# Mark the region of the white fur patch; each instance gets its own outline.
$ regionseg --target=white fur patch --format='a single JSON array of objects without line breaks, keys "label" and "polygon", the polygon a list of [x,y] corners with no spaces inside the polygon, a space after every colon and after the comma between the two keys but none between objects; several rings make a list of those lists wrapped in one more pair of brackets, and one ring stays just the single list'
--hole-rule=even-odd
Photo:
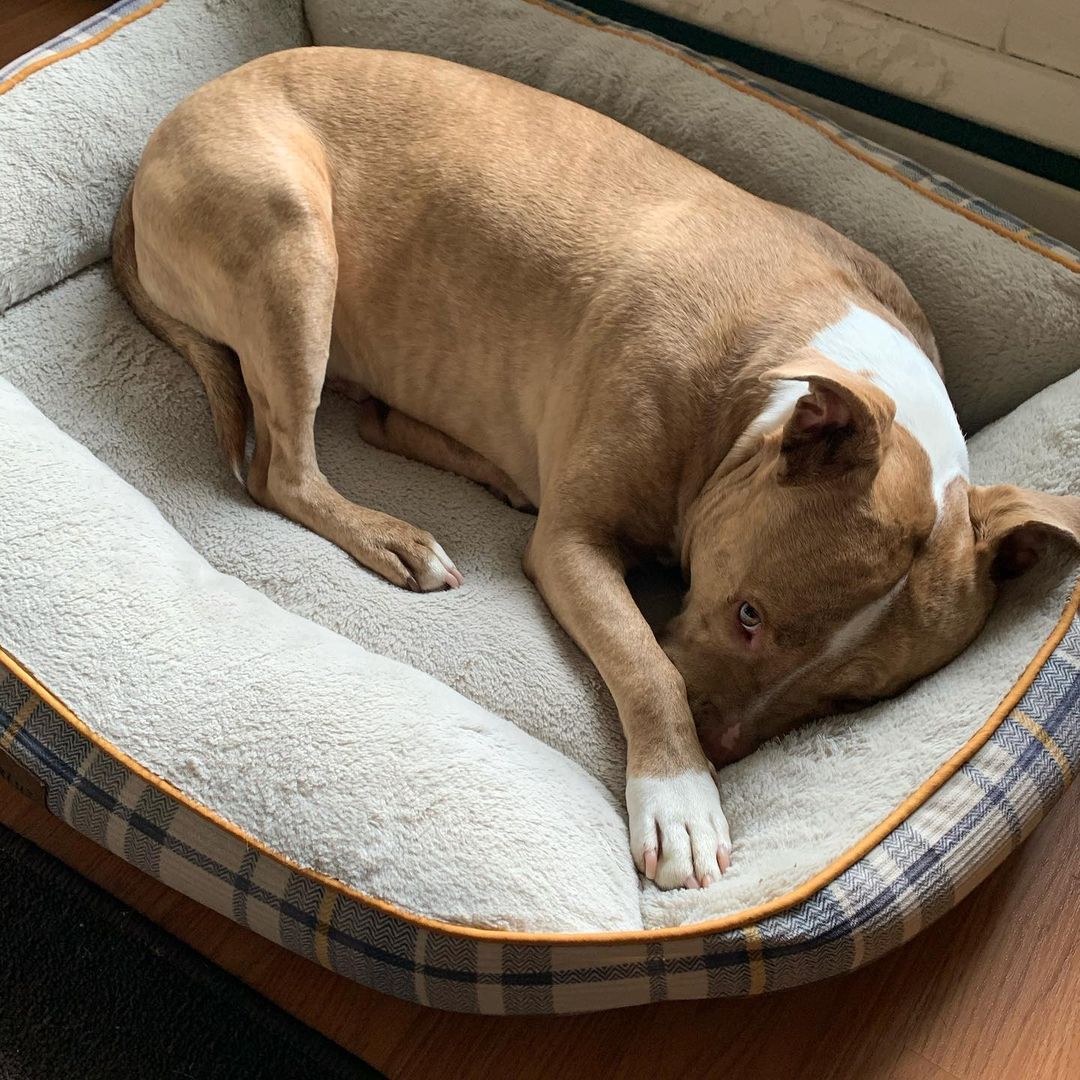
[{"label": "white fur patch", "polygon": [[842,319],[819,332],[810,345],[838,365],[854,372],[868,372],[873,381],[893,399],[896,405],[896,422],[904,426],[925,450],[931,463],[933,493],[940,512],[946,487],[957,475],[968,476],[968,458],[966,444],[945,386],[929,358],[913,341],[885,320],[861,307],[852,305]]},{"label": "white fur patch", "polygon": [[784,424],[793,411],[798,400],[809,391],[809,384],[804,381],[794,381],[786,380],[775,384],[763,412],[753,420],[742,437],[744,440],[759,435],[763,435]]},{"label": "white fur patch", "polygon": [[866,605],[858,611],[832,634],[819,659],[833,658],[849,653],[871,633],[885,615],[907,583],[909,575],[905,574],[887,593]]},{"label": "white fur patch", "polygon": [[427,557],[426,566],[418,571],[416,577],[422,591],[432,591],[444,588],[457,588],[461,583],[462,578],[452,561],[439,543],[435,542],[433,546],[435,552]]},{"label": "white fur patch", "polygon": [[[817,333],[809,345],[838,365],[853,372],[864,372],[896,402],[896,422],[906,428],[925,450],[931,465],[933,494],[940,515],[945,491],[952,478],[969,475],[966,443],[944,384],[928,356],[910,339],[881,317],[853,304],[842,318]],[[784,422],[809,388],[807,382],[794,381],[777,384],[764,411],[750,424],[744,437],[764,434]]]},{"label": "white fur patch", "polygon": [[905,574],[888,592],[865,605],[834,631],[820,652],[776,683],[766,694],[755,702],[748,713],[749,719],[757,718],[784,691],[794,682],[815,668],[829,661],[850,654],[861,642],[865,640],[885,616],[907,583],[909,575]]},{"label": "white fur patch", "polygon": [[426,564],[415,576],[422,591],[432,591],[446,587],[449,580],[446,568],[438,557],[434,554],[427,557]]},{"label": "white fur patch", "polygon": [[668,778],[627,776],[626,796],[632,854],[638,867],[662,889],[698,886],[718,881],[730,861],[731,844],[729,828],[723,812],[715,779],[709,770],[685,772]]}]

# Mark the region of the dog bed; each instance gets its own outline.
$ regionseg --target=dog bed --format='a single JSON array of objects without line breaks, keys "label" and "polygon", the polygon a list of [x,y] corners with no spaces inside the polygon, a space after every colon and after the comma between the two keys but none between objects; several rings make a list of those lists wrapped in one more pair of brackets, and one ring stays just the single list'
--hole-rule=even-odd
[{"label": "dog bed", "polygon": [[[559,2],[478,0],[465,10],[447,0],[310,0],[304,7],[265,0],[123,2],[2,75],[0,185],[7,199],[0,234],[0,500],[4,520],[0,567],[0,774],[90,838],[200,902],[341,973],[410,1000],[471,1012],[567,1012],[681,998],[757,993],[853,969],[903,942],[959,900],[1016,847],[1059,797],[1080,760],[1080,628],[1075,563],[1054,557],[1006,589],[984,633],[957,661],[894,701],[795,731],[722,772],[722,792],[734,839],[733,869],[709,889],[661,893],[634,872],[626,840],[621,733],[604,685],[550,616],[518,566],[532,522],[466,481],[374,451],[359,441],[353,404],[328,393],[319,417],[319,460],[342,493],[434,530],[467,577],[462,590],[415,596],[374,578],[326,541],[252,504],[219,459],[201,386],[181,358],[142,329],[111,284],[106,258],[109,223],[151,128],[190,89],[257,54],[311,42],[421,50],[497,71],[602,109],[756,192],[815,213],[879,254],[902,273],[935,325],[978,482],[1011,481],[1051,492],[1080,491],[1080,255],[921,169],[773,96],[741,72]],[[670,602],[666,585],[644,581],[643,601]]]}]

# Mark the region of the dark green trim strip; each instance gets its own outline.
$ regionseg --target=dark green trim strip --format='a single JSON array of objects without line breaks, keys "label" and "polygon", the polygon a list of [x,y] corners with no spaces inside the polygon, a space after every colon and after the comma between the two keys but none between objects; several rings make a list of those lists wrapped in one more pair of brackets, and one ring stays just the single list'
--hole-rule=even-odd
[{"label": "dark green trim strip", "polygon": [[701,53],[734,63],[752,72],[931,137],[1076,190],[1080,190],[1080,158],[901,97],[729,37],[619,0],[574,0],[595,14],[654,34]]}]

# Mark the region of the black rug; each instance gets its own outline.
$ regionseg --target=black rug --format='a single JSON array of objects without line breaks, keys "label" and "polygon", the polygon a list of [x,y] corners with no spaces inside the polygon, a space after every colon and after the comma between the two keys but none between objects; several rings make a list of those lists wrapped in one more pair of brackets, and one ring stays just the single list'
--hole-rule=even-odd
[{"label": "black rug", "polygon": [[312,1031],[171,936],[29,843],[0,825],[0,1080],[218,1080],[291,1080],[378,1078],[381,1074]]}]

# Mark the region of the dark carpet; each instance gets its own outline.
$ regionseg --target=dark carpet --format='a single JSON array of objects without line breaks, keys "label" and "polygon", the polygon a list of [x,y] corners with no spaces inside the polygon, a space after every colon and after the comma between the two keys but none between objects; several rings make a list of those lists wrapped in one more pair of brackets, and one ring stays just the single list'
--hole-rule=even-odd
[{"label": "dark carpet", "polygon": [[9,830],[0,827],[0,1080],[132,1080],[168,1078],[187,1080],[299,1080],[379,1078],[379,1073],[303,1025],[171,936]]}]

